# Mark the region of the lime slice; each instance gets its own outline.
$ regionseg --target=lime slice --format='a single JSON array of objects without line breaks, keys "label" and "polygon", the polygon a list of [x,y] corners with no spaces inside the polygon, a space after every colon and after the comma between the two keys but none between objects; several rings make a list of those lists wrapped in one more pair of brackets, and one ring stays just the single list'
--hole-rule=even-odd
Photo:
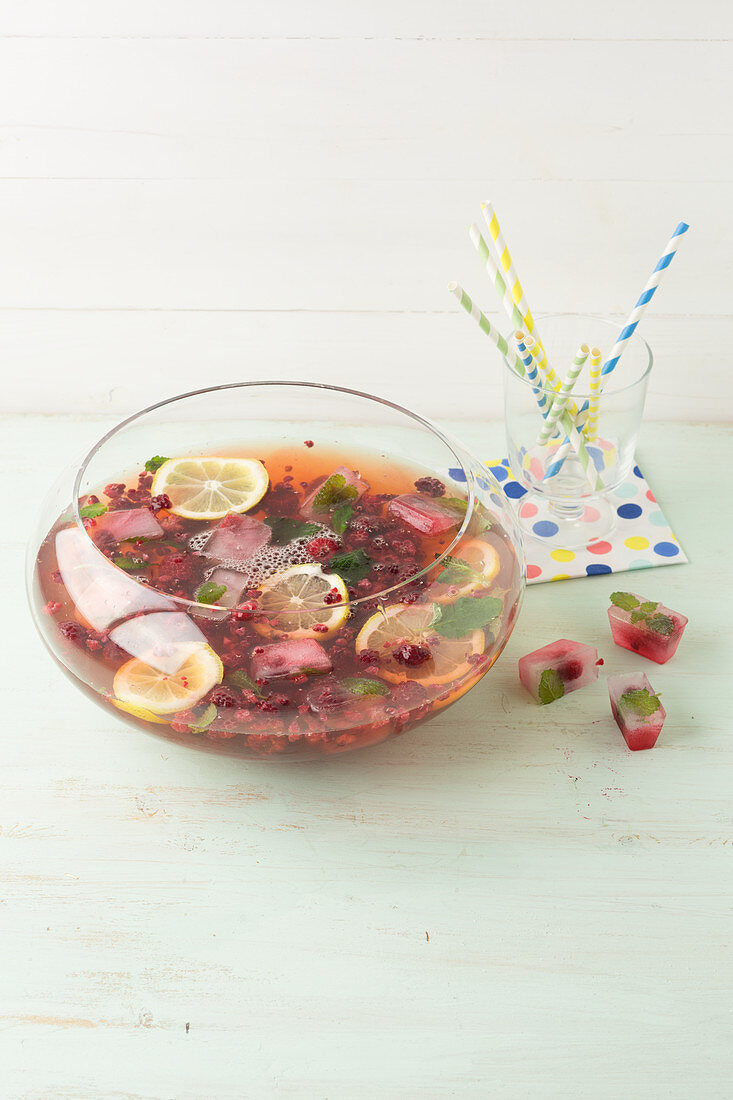
[{"label": "lime slice", "polygon": [[212,687],[221,682],[224,671],[221,660],[210,646],[202,643],[189,656],[174,675],[166,674],[136,658],[132,659],[119,668],[114,678],[113,689],[118,704],[124,704],[123,709],[139,708],[157,715],[170,714],[189,708],[199,701]]},{"label": "lime slice", "polygon": [[[261,634],[287,633],[290,638],[311,637],[321,641],[339,630],[349,615],[347,589],[341,577],[335,574],[324,573],[317,563],[306,563],[293,566],[272,576],[261,585],[261,595],[258,601],[259,609],[268,616],[267,621],[254,623],[255,627]],[[326,595],[334,589],[340,600],[334,603],[325,602]],[[314,626],[319,626],[319,630],[313,630]]]},{"label": "lime slice", "polygon": [[[479,628],[460,638],[438,637],[436,641],[426,642],[428,636],[432,637],[433,605],[397,605],[389,605],[369,618],[356,638],[356,651],[377,650],[381,657],[378,675],[392,682],[407,680],[416,681],[424,686],[443,685],[472,673],[475,669],[468,657],[483,654],[485,646],[484,632]],[[421,642],[429,645],[432,655],[430,659],[415,667],[408,668],[392,659],[392,651],[404,642]]]},{"label": "lime slice", "polygon": [[269,477],[263,464],[258,460],[209,456],[195,456],[168,460],[156,471],[151,488],[152,496],[167,494],[171,501],[171,511],[182,518],[206,521],[218,520],[230,513],[241,513],[250,510],[262,499],[269,485]]}]

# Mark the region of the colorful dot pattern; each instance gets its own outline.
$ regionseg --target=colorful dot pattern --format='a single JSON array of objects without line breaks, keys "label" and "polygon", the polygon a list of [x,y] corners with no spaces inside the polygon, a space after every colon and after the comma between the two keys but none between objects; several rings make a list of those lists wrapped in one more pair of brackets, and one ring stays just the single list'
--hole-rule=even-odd
[{"label": "colorful dot pattern", "polygon": [[[637,464],[629,477],[610,498],[616,512],[616,526],[609,538],[575,550],[559,548],[550,543],[544,546],[541,539],[551,539],[559,528],[551,521],[543,518],[531,523],[539,509],[530,501],[521,501],[528,491],[512,477],[507,460],[487,463],[503,493],[538,538],[525,541],[528,583],[538,583],[619,572],[687,562],[687,558]],[[450,470],[449,474],[456,482],[466,480],[462,470]],[[588,506],[585,518],[590,522],[598,517],[596,510]]]}]

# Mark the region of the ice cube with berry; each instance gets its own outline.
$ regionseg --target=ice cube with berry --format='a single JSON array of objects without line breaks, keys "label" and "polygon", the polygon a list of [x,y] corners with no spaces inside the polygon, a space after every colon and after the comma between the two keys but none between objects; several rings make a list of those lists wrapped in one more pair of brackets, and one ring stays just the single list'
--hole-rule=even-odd
[{"label": "ice cube with berry", "polygon": [[659,697],[654,691],[646,675],[642,672],[610,676],[607,681],[613,716],[630,750],[634,751],[652,748],[656,742],[667,715]]},{"label": "ice cube with berry", "polygon": [[674,656],[688,621],[685,616],[668,608],[662,604],[628,592],[614,592],[611,596],[611,605],[608,609],[609,621],[614,642],[618,645],[660,664],[664,664]]},{"label": "ice cube with berry", "polygon": [[522,657],[519,661],[519,677],[526,690],[541,704],[548,704],[598,679],[598,666],[603,664],[595,648],[586,644],[566,639],[560,639]]}]

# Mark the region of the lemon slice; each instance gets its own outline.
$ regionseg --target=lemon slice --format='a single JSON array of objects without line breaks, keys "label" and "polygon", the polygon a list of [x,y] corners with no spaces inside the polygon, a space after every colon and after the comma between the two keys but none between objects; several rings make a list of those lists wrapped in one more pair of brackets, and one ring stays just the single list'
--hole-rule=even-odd
[{"label": "lemon slice", "polygon": [[[474,668],[468,657],[483,654],[485,646],[484,631],[477,629],[458,639],[437,636],[437,641],[425,642],[428,636],[432,637],[433,608],[431,604],[402,605],[389,605],[369,618],[356,638],[356,653],[369,649],[377,650],[381,657],[379,676],[393,682],[412,680],[426,686],[445,684],[472,673]],[[391,651],[404,641],[413,643],[420,642],[428,644],[433,655],[430,659],[414,667],[407,667],[393,659]]]},{"label": "lemon slice", "polygon": [[[317,563],[298,564],[274,575],[262,583],[258,605],[261,611],[268,616],[267,621],[255,623],[255,629],[262,634],[287,633],[291,638],[310,637],[322,640],[339,630],[349,615],[347,589],[341,577],[335,574],[324,573]],[[324,598],[334,588],[342,600],[335,603],[324,603]],[[328,628],[314,631],[316,625]]]},{"label": "lemon slice", "polygon": [[501,561],[498,553],[494,546],[478,538],[472,538],[459,546],[453,557],[460,562],[464,562],[477,574],[473,576],[469,574],[463,579],[458,579],[452,584],[436,582],[430,587],[430,597],[439,603],[450,602],[459,597],[469,595],[474,591],[489,584],[497,575],[501,566]]},{"label": "lemon slice", "polygon": [[175,674],[168,675],[136,658],[131,659],[118,669],[113,682],[113,690],[118,704],[123,704],[122,709],[139,708],[157,715],[174,713],[192,706],[202,698],[208,691],[222,680],[224,669],[219,657],[209,645],[203,643],[193,651]]},{"label": "lemon slice", "polygon": [[117,699],[110,699],[111,703],[118,709],[124,712],[149,722],[157,724],[168,724],[168,720],[155,714],[146,708],[127,703]]},{"label": "lemon slice", "polygon": [[195,456],[168,460],[156,470],[151,489],[152,496],[166,493],[171,501],[171,511],[182,518],[206,521],[220,520],[231,512],[240,513],[250,510],[262,499],[269,485],[269,477],[263,464],[257,460],[209,456]]}]

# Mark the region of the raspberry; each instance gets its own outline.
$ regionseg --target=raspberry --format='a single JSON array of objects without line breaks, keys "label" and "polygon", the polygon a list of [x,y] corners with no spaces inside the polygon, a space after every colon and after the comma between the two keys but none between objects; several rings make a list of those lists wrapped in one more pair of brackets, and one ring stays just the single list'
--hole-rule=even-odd
[{"label": "raspberry", "polygon": [[278,711],[278,707],[275,702],[268,699],[264,699],[259,701],[258,708],[262,711],[269,713],[274,713]]},{"label": "raspberry", "polygon": [[426,476],[418,479],[414,482],[415,487],[419,492],[432,497],[440,497],[446,494],[446,488],[444,484],[435,477]]},{"label": "raspberry", "polygon": [[56,601],[49,601],[44,607],[44,612],[48,615],[53,615],[61,608],[62,604]]},{"label": "raspberry", "polygon": [[328,633],[328,627],[324,624],[316,623],[312,628],[314,632],[319,633]]},{"label": "raspberry", "polygon": [[416,667],[431,659],[432,653],[429,647],[422,643],[404,643],[393,651],[393,655],[394,659],[408,667]]},{"label": "raspberry", "polygon": [[307,448],[311,448],[314,446],[314,442],[311,440],[306,440],[305,439],[304,444]]},{"label": "raspberry", "polygon": [[358,655],[358,659],[365,664],[376,664],[380,661],[380,656],[379,652],[373,649],[367,649],[362,651]]},{"label": "raspberry", "polygon": [[315,560],[323,560],[334,554],[338,548],[338,544],[331,539],[326,537],[317,537],[308,541],[305,548],[307,553]]},{"label": "raspberry", "polygon": [[342,602],[342,595],[336,588],[332,588],[324,597],[324,603],[330,605]]},{"label": "raspberry", "polygon": [[111,499],[122,497],[125,493],[126,487],[123,483],[109,483],[104,490],[104,494]]},{"label": "raspberry", "polygon": [[172,505],[170,498],[167,494],[163,493],[151,498],[150,507],[154,514],[163,509],[169,510]]},{"label": "raspberry", "polygon": [[72,621],[66,621],[59,624],[58,628],[61,634],[70,641],[77,641],[82,639],[86,633],[79,623]]},{"label": "raspberry", "polygon": [[210,700],[217,708],[233,708],[238,706],[238,700],[234,693],[226,687],[218,687],[211,692]]},{"label": "raspberry", "polygon": [[255,602],[250,600],[239,605],[233,613],[232,617],[234,621],[239,622],[247,621],[259,608]]},{"label": "raspberry", "polygon": [[582,664],[576,660],[569,660],[558,667],[557,672],[564,681],[572,681],[578,678],[582,674],[583,670]]},{"label": "raspberry", "polygon": [[390,546],[393,552],[398,555],[411,557],[416,554],[416,545],[412,540],[404,538],[395,538],[390,541]]}]

